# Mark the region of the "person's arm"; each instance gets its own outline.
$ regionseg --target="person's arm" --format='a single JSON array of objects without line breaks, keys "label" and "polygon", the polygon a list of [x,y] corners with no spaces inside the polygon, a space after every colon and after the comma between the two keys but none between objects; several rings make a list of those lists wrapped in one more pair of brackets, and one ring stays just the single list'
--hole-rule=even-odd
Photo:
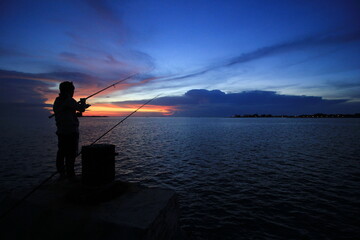
[{"label": "person's arm", "polygon": [[56,98],[53,105],[53,110],[54,114],[58,113],[60,110],[61,106],[60,106],[58,98]]},{"label": "person's arm", "polygon": [[55,102],[54,100],[53,108],[54,114],[61,114],[65,109],[69,109],[71,108],[71,104],[68,103],[71,101],[68,101],[72,99],[70,98],[65,98],[67,99],[61,98],[56,98]]},{"label": "person's arm", "polygon": [[76,110],[80,112],[84,112],[85,110],[86,109],[92,105],[86,104],[86,100],[85,98],[81,98],[79,102],[76,102]]},{"label": "person's arm", "polygon": [[85,102],[86,101],[76,102],[76,100],[70,97],[67,98],[61,101],[58,99],[56,99],[53,106],[53,110],[55,114],[60,113],[65,110],[70,110],[76,112],[74,111],[84,112],[86,108],[88,108],[90,105]]}]

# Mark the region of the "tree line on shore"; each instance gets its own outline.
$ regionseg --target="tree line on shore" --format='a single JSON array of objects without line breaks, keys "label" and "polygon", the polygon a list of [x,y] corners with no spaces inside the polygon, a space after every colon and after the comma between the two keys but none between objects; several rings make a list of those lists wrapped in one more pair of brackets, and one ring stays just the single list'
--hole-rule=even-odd
[{"label": "tree line on shore", "polygon": [[235,118],[360,118],[360,113],[350,114],[329,114],[317,113],[315,114],[293,115],[282,115],[262,114],[247,114],[241,115],[237,114],[232,117]]}]

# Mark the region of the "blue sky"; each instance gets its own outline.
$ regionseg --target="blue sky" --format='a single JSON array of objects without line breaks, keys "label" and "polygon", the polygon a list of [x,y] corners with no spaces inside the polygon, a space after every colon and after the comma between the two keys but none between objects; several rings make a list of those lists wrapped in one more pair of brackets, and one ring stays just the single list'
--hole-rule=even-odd
[{"label": "blue sky", "polygon": [[[101,111],[100,105],[115,108],[131,103],[135,104],[161,93],[158,106],[168,106],[174,116],[223,116],[237,114],[264,113],[291,114],[326,112],[360,113],[360,2],[347,0],[337,1],[302,0],[288,1],[146,1],[142,0],[114,1],[85,0],[79,1],[15,1],[0,2],[0,80],[2,84],[0,103],[4,109],[11,104],[36,107],[49,107],[57,93],[57,87],[60,81],[74,81],[79,95],[85,96],[130,74],[140,72],[138,76],[121,86],[91,100],[94,107],[93,113]],[[201,93],[201,100],[189,101],[194,95],[188,93]],[[251,95],[257,101],[255,105],[246,104]],[[298,99],[296,104],[285,107],[294,97]],[[309,99],[316,99],[317,105],[309,104]],[[227,100],[224,106],[224,93]]]}]

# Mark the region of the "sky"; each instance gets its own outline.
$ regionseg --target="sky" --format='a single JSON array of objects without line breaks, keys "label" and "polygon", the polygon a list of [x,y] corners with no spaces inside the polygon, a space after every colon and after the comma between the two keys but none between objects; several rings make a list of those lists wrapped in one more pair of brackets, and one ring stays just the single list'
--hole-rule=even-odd
[{"label": "sky", "polygon": [[237,114],[283,114],[292,115],[322,113],[360,113],[360,2],[356,0],[270,0],[234,1],[176,0],[170,1],[156,0],[60,0],[49,1],[1,0],[0,5],[0,107],[3,116],[41,116],[51,114],[53,100],[58,96],[58,85],[63,81],[72,81],[76,87],[75,98],[86,97],[97,91],[131,75],[135,76],[89,99],[88,103],[92,105],[84,115],[126,116],[149,99],[159,96],[139,111],[138,116],[225,117]]}]

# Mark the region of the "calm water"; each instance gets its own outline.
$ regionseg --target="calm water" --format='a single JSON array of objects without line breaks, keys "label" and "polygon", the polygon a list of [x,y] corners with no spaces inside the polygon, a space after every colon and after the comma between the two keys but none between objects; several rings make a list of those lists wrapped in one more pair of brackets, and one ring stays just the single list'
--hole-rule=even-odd
[{"label": "calm water", "polygon": [[[179,195],[182,213],[181,224],[196,239],[360,239],[359,215],[360,211],[360,119],[238,119],[216,118],[130,118],[104,138],[102,142],[115,144],[117,148],[116,173],[118,179],[141,183],[145,185],[175,189]],[[34,122],[28,121],[20,124],[16,122],[2,124],[1,145],[0,187],[3,192],[24,185],[33,186],[53,172],[56,143],[55,129],[52,120]],[[121,118],[81,118],[81,145],[88,144],[116,123]]]}]

